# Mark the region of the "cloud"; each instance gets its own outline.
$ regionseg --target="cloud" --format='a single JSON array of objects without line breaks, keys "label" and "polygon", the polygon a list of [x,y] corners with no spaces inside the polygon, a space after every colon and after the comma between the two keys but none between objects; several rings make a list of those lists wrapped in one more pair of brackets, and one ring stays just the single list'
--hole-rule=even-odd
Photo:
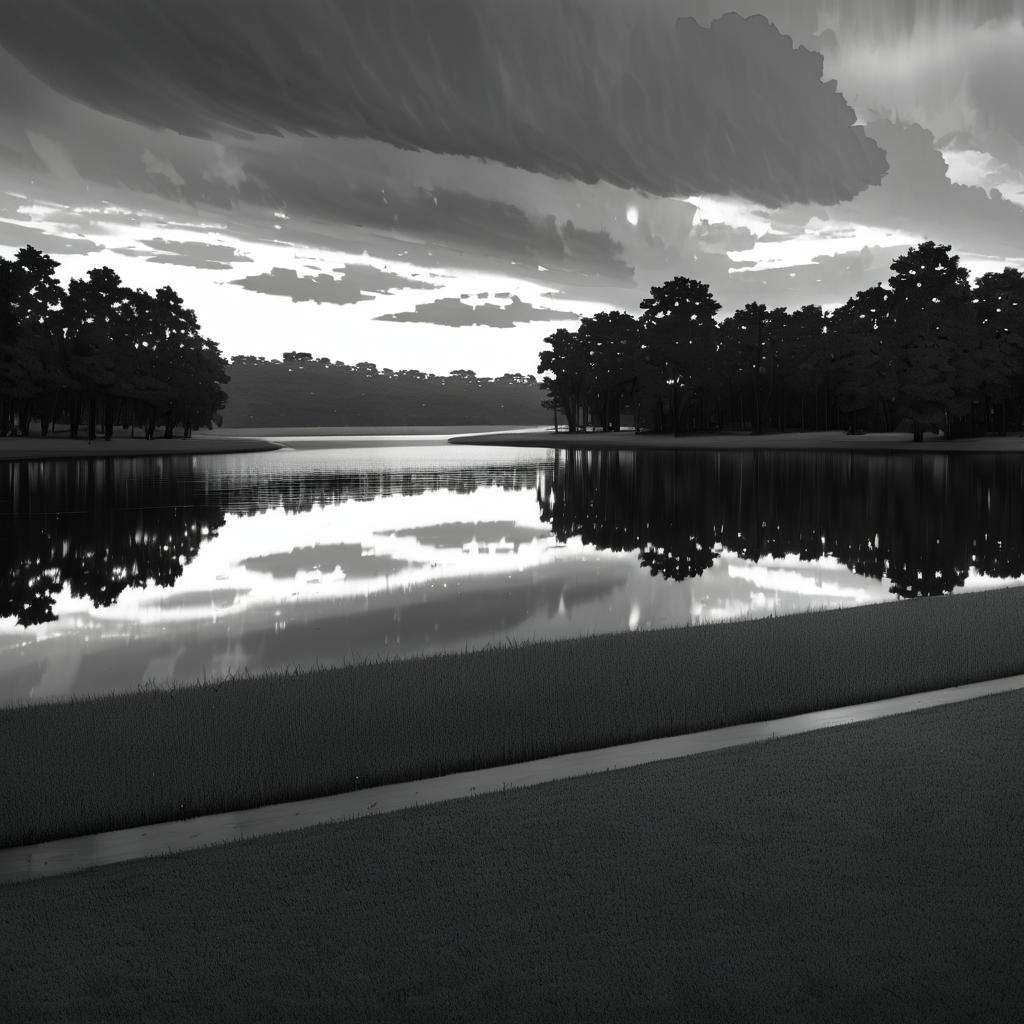
[{"label": "cloud", "polygon": [[750,249],[757,243],[757,236],[749,228],[733,226],[725,223],[702,220],[693,227],[692,240],[706,251],[720,253],[732,251],[741,251]]},{"label": "cloud", "polygon": [[285,296],[296,302],[328,303],[338,305],[346,305],[366,301],[374,295],[389,294],[399,289],[434,288],[432,284],[366,265],[355,264],[337,271],[343,275],[340,279],[330,274],[321,274],[311,277],[301,277],[295,270],[276,267],[269,273],[259,274],[229,282],[247,290],[269,295]]},{"label": "cloud", "polygon": [[[634,261],[628,253],[643,247],[640,234],[625,229],[624,213],[629,203],[640,202],[646,218],[660,203],[659,218],[681,202],[646,199],[608,185],[583,185],[463,157],[400,150],[375,140],[255,136],[208,141],[148,128],[93,110],[35,78],[0,46],[0,90],[12,99],[0,108],[0,182],[24,192],[31,176],[33,197],[47,195],[66,208],[96,207],[99,200],[148,212],[148,220],[167,221],[168,210],[188,204],[191,219],[224,220],[237,237],[276,244],[304,242],[345,253],[365,251],[374,258],[397,259],[402,252],[424,265],[537,278],[542,264],[546,280],[599,284],[602,279],[631,283]],[[50,174],[29,139],[29,132],[57,141],[66,156],[60,178]],[[139,153],[152,154],[151,166],[172,169],[175,177],[148,173]],[[288,222],[271,220],[273,211],[288,211]]]},{"label": "cloud", "polygon": [[1019,257],[1024,236],[1024,208],[980,187],[955,184],[949,179],[947,163],[937,148],[932,133],[919,125],[877,121],[866,126],[869,134],[885,147],[889,157],[890,170],[881,186],[868,190],[854,200],[825,212],[844,219],[899,228],[951,245],[956,249],[1009,258]]},{"label": "cloud", "polygon": [[400,148],[480,158],[560,178],[609,183],[658,195],[731,192],[771,204],[805,201],[831,203],[855,195],[885,173],[884,155],[854,124],[854,114],[832,83],[822,83],[822,58],[793,44],[766,20],[728,15],[708,26],[673,17],[673,6],[662,2],[450,0],[440,7],[412,0],[252,1],[241,18],[237,6],[194,0],[78,3],[74,0],[37,0],[0,6],[0,38],[7,49],[53,88],[101,111],[155,128],[211,139],[251,136],[371,138]]},{"label": "cloud", "polygon": [[985,149],[1019,170],[1024,170],[1024,110],[1019,100],[1024,88],[1024,0],[945,0],[820,0],[816,3],[799,3],[792,0],[697,0],[706,19],[726,10],[764,14],[796,40],[825,54],[825,75],[838,81],[839,89],[864,121],[882,116],[923,125],[939,137],[962,130],[976,135]]},{"label": "cloud", "polygon": [[158,251],[158,255],[148,257],[147,262],[211,270],[229,270],[237,263],[252,263],[251,258],[240,253],[232,246],[192,241],[175,241],[162,238],[147,239],[142,243],[152,249]]},{"label": "cloud", "polygon": [[380,316],[375,319],[387,321],[425,323],[456,327],[475,326],[499,328],[512,328],[518,324],[539,321],[569,321],[579,318],[575,313],[534,307],[515,296],[504,306],[485,302],[476,305],[466,304],[464,296],[439,299],[432,302],[416,306],[414,310]]},{"label": "cloud", "polygon": [[420,545],[441,549],[461,549],[471,544],[486,545],[503,543],[512,545],[517,553],[521,544],[551,537],[551,531],[545,528],[523,526],[511,521],[493,521],[489,522],[453,522],[389,531],[382,535],[415,538]]},{"label": "cloud", "polygon": [[329,574],[340,568],[347,579],[385,577],[415,563],[388,555],[378,555],[366,550],[359,544],[340,543],[296,548],[289,551],[254,557],[244,560],[240,565],[251,571],[268,574],[279,579],[290,579],[299,573],[320,571]]},{"label": "cloud", "polygon": [[[247,180],[239,186],[238,197],[256,206],[272,208],[283,203],[291,213],[324,222],[342,223],[414,242],[428,238],[433,247],[451,246],[457,261],[473,263],[478,253],[585,274],[630,280],[634,269],[623,259],[623,246],[604,229],[592,230],[550,214],[530,213],[514,203],[431,184],[429,188],[409,181],[424,161],[408,161],[400,155],[389,171],[373,170],[371,155],[380,146],[359,146],[339,140],[313,140],[299,144],[304,157],[299,161],[289,141],[266,140],[251,144],[246,151]],[[425,168],[439,176],[445,172],[444,162],[433,157]],[[499,176],[489,186],[500,191],[506,170],[494,167]]]},{"label": "cloud", "polygon": [[1024,207],[1024,173],[1001,161],[993,155],[982,150],[977,142],[963,136],[947,136],[937,142],[947,166],[950,180],[958,184],[980,186],[990,193],[995,189],[1000,195]]},{"label": "cloud", "polygon": [[858,292],[879,283],[887,282],[893,260],[907,250],[908,246],[867,246],[857,251],[816,257],[810,263],[759,270],[754,269],[729,272],[729,268],[720,267],[711,276],[714,281],[713,291],[727,313],[750,302],[760,302],[771,307],[782,306],[793,309],[812,303],[826,307],[842,304]]},{"label": "cloud", "polygon": [[144,166],[148,174],[152,177],[160,177],[166,179],[172,186],[180,187],[186,184],[184,180],[169,160],[159,158],[147,148],[143,150],[141,157]]},{"label": "cloud", "polygon": [[214,260],[205,260],[192,257],[170,254],[161,254],[147,259],[149,263],[187,267],[194,269],[217,271],[231,270],[235,264]]},{"label": "cloud", "polygon": [[0,246],[10,247],[18,250],[27,245],[32,246],[41,251],[55,257],[63,255],[82,255],[102,251],[103,247],[86,238],[74,237],[51,233],[37,227],[26,224],[0,221]]}]

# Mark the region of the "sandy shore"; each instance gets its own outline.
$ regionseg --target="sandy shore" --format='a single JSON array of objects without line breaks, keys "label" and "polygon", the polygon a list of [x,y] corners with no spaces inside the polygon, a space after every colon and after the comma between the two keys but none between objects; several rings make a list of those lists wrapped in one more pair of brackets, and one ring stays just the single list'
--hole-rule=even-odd
[{"label": "sandy shore", "polygon": [[926,433],[924,442],[914,443],[910,433],[881,433],[850,436],[840,431],[754,435],[744,434],[723,434],[677,437],[670,435],[634,434],[630,432],[572,434],[548,431],[472,435],[449,439],[449,444],[559,448],[679,450],[736,451],[745,450],[891,452],[956,454],[1005,453],[1024,453],[1024,436],[986,437],[947,441]]},{"label": "sandy shore", "polygon": [[284,446],[260,437],[239,437],[228,434],[198,433],[189,439],[177,437],[171,439],[155,438],[149,442],[143,438],[117,435],[109,441],[98,439],[90,443],[84,439],[72,439],[65,435],[60,435],[43,438],[37,436],[0,438],[0,462],[90,458],[167,456],[172,455],[203,455],[274,451]]}]

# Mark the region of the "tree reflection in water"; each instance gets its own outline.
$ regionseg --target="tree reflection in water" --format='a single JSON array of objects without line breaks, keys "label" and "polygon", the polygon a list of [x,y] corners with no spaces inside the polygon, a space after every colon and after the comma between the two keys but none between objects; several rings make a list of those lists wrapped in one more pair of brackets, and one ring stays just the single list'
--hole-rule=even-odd
[{"label": "tree reflection in water", "polygon": [[446,469],[419,468],[406,471],[335,471],[307,467],[269,474],[265,468],[234,472],[193,460],[168,458],[13,462],[0,466],[0,618],[13,618],[24,627],[57,620],[53,606],[66,584],[74,598],[86,598],[96,607],[111,606],[126,588],[152,585],[171,588],[207,538],[215,536],[229,514],[249,516],[280,507],[293,514],[344,501],[368,501],[394,494],[415,495],[438,490],[468,493],[485,486],[514,490],[535,485],[537,469],[518,464]]},{"label": "tree reflection in water", "polygon": [[751,561],[794,554],[809,562],[831,555],[859,575],[891,581],[891,592],[903,598],[944,594],[962,586],[972,569],[987,577],[1014,578],[1024,575],[1024,461],[1013,455],[879,455],[855,453],[570,451],[557,453],[553,469],[543,471],[537,493],[542,517],[562,543],[572,536],[603,549],[640,552],[640,562],[654,574],[677,581],[698,577],[711,567],[722,548]]},{"label": "tree reflection in water", "polygon": [[0,469],[0,614],[27,626],[55,620],[55,601],[64,588],[97,606],[110,606],[127,587],[172,586],[207,538],[215,536],[229,514],[251,516],[277,507],[296,514],[327,505],[443,490],[467,494],[482,486],[512,490],[536,486],[541,518],[562,542],[573,536],[602,549],[639,552],[640,563],[657,576],[679,581],[704,574],[724,548],[747,560],[794,555],[811,562],[829,554],[862,576],[889,580],[893,594],[906,597],[948,593],[963,584],[972,568],[985,577],[1009,578],[1024,575],[1024,462],[1015,456],[871,455],[852,453],[602,452],[559,452],[544,466],[517,464],[360,470],[304,465],[273,472],[250,464],[184,459],[103,460],[5,464]]}]

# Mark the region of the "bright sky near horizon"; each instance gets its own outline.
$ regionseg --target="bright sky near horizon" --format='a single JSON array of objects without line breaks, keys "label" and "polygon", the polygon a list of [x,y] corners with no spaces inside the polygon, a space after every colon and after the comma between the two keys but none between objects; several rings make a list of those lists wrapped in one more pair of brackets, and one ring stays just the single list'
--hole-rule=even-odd
[{"label": "bright sky near horizon", "polygon": [[1024,0],[444,0],[222,1],[35,1],[0,8],[0,251],[4,257],[29,243],[55,255],[66,279],[109,264],[133,287],[174,286],[224,353],[276,356],[296,348],[341,361],[440,372],[462,367],[484,374],[534,372],[543,336],[603,308],[635,310],[651,286],[679,274],[707,281],[727,312],[751,300],[792,307],[813,301],[830,306],[887,277],[893,256],[925,238],[952,245],[974,273],[1024,261]]}]

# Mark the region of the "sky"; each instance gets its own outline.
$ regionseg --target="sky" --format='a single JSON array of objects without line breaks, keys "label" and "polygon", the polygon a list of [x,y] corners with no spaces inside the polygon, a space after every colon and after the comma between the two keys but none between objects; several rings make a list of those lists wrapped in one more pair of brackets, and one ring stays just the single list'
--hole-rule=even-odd
[{"label": "sky", "polygon": [[651,287],[679,274],[707,282],[727,313],[750,300],[793,308],[812,301],[829,307],[886,278],[892,258],[925,238],[952,245],[972,274],[1024,262],[1024,0],[288,0],[132,0],[0,2],[0,257],[30,243],[56,257],[64,281],[109,265],[132,287],[174,286],[224,354],[275,357],[295,348],[338,361],[435,372],[534,373],[545,335],[604,309],[636,310]]}]

